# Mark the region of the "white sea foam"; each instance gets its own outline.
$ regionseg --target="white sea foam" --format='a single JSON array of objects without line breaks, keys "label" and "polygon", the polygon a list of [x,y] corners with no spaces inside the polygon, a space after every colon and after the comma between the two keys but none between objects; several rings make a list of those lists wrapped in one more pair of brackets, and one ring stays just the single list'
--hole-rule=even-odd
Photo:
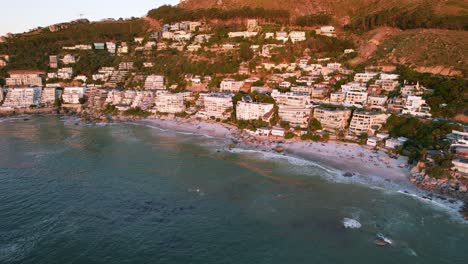
[{"label": "white sea foam", "polygon": [[354,229],[358,229],[362,227],[361,223],[358,221],[354,219],[348,218],[344,218],[343,221],[343,226],[346,228]]},{"label": "white sea foam", "polygon": [[382,233],[378,233],[377,236],[378,238],[382,240],[391,245],[393,245],[393,241],[389,238],[384,236]]}]

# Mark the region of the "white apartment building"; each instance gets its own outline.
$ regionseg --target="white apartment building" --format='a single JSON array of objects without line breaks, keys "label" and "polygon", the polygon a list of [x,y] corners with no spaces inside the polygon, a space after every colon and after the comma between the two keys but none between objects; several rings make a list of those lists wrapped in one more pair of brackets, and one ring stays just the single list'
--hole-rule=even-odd
[{"label": "white apartment building", "polygon": [[109,53],[114,54],[116,53],[116,48],[117,48],[115,43],[113,42],[106,42],[106,47]]},{"label": "white apartment building", "polygon": [[353,104],[353,105],[357,104],[361,105],[365,105],[367,102],[368,93],[367,92],[349,91],[347,93],[346,91],[346,96],[345,103],[348,104]]},{"label": "white apartment building", "polygon": [[384,90],[388,92],[394,91],[398,86],[398,81],[394,80],[380,79],[381,80],[376,80],[375,84],[381,86],[382,90]]},{"label": "white apartment building", "polygon": [[69,104],[79,104],[79,99],[84,97],[84,95],[86,91],[86,87],[65,87],[62,95],[62,99],[64,103]]},{"label": "white apartment building", "polygon": [[155,99],[156,93],[153,91],[136,91],[135,93],[135,97],[133,98],[133,102],[131,103],[131,107],[134,108],[138,107],[143,110],[145,111],[153,107],[153,106]]},{"label": "white apartment building", "polygon": [[352,118],[349,129],[350,133],[359,134],[367,133],[372,136],[375,132],[375,131],[381,128],[384,123],[385,123],[389,116],[390,115],[382,113],[364,112],[359,112],[355,111]]},{"label": "white apartment building", "polygon": [[273,112],[274,106],[273,104],[263,103],[258,103],[239,101],[237,104],[236,111],[236,115],[238,120],[256,120],[260,118],[261,119],[265,121],[269,121],[271,117]]},{"label": "white apartment building", "polygon": [[344,130],[347,127],[349,118],[351,117],[351,111],[348,109],[332,109],[319,107],[314,109],[314,117],[321,123],[323,130],[330,131]]},{"label": "white apartment building", "polygon": [[58,70],[57,74],[57,78],[65,80],[72,79],[73,75],[73,69],[70,67],[65,67],[67,68],[62,68]]},{"label": "white apartment building", "polygon": [[357,82],[367,82],[374,78],[379,74],[377,73],[370,72],[366,72],[364,73],[356,73],[356,75],[354,77],[354,81]]},{"label": "white apartment building", "polygon": [[249,38],[254,37],[258,35],[258,32],[255,32],[243,31],[241,32],[229,32],[228,35],[229,38],[238,38],[236,37]]},{"label": "white apartment building", "polygon": [[248,31],[256,31],[258,29],[259,25],[258,20],[256,19],[248,19],[247,22],[247,27]]},{"label": "white apartment building", "polygon": [[335,103],[340,104],[344,103],[346,96],[346,94],[342,92],[338,92],[334,93],[331,93],[330,96],[330,103]]},{"label": "white apartment building", "polygon": [[68,65],[68,64],[72,64],[76,63],[76,59],[73,55],[69,54],[66,54],[63,58],[62,60],[63,64]]},{"label": "white apartment building", "polygon": [[341,63],[336,63],[336,62],[334,63],[329,63],[327,64],[327,68],[331,69],[332,70],[338,70],[340,69],[342,65]]},{"label": "white apartment building", "polygon": [[239,92],[242,87],[244,86],[244,82],[242,81],[236,81],[233,79],[225,79],[221,82],[220,87],[220,91],[222,92],[235,93]]},{"label": "white apartment building", "polygon": [[47,87],[43,89],[41,98],[40,103],[41,104],[46,105],[50,105],[54,104],[56,99],[60,98],[61,94],[61,90],[56,87]]},{"label": "white apartment building", "polygon": [[152,108],[152,112],[156,112],[174,114],[183,112],[186,110],[184,102],[184,98],[182,93],[176,93],[174,94],[166,92],[164,93],[158,93],[155,100],[155,105],[153,109]]},{"label": "white apartment building", "polygon": [[431,108],[421,96],[408,96],[406,102],[405,106],[402,111],[402,114],[407,114],[419,117],[428,117],[432,116],[430,112]]},{"label": "white apartment building", "polygon": [[386,140],[385,143],[385,147],[388,149],[394,149],[404,144],[408,139],[404,137],[401,137],[397,138],[391,138]]},{"label": "white apartment building", "polygon": [[216,118],[225,119],[229,117],[233,109],[232,94],[209,94],[203,97],[203,108],[200,114],[207,118],[211,118],[212,117]]},{"label": "white apartment building", "polygon": [[8,108],[27,108],[33,105],[35,106],[39,105],[42,91],[42,87],[27,87],[25,88],[13,88],[7,89],[7,93],[4,102],[2,106]]},{"label": "white apartment building", "polygon": [[380,80],[397,80],[399,79],[399,75],[397,74],[391,74],[385,73],[381,73],[380,76]]},{"label": "white apartment building", "polygon": [[160,75],[150,75],[146,78],[144,86],[145,91],[146,90],[162,90],[166,89],[165,85],[164,84],[164,76]]},{"label": "white apartment building", "polygon": [[283,42],[287,42],[289,38],[287,32],[278,31],[280,32],[276,32],[276,40],[283,41]]},{"label": "white apartment building", "polygon": [[306,35],[304,31],[292,31],[289,33],[289,37],[293,43],[304,41],[306,40]]},{"label": "white apartment building", "polygon": [[271,97],[275,100],[278,105],[293,106],[297,106],[304,107],[310,103],[310,96],[307,94],[290,92],[282,93],[277,90],[273,90],[271,94]]},{"label": "white apartment building", "polygon": [[9,72],[10,76],[9,78],[6,78],[6,86],[10,87],[23,86],[42,86],[42,79],[40,75],[43,72]]},{"label": "white apartment building", "polygon": [[313,92],[314,87],[310,86],[292,86],[291,88],[291,92],[296,93],[302,93],[311,95]]},{"label": "white apartment building", "polygon": [[50,55],[52,56],[49,56],[49,67],[54,69],[58,67],[58,56],[54,55]]},{"label": "white apartment building", "polygon": [[345,93],[349,91],[357,91],[362,92],[367,91],[367,87],[359,82],[351,82],[341,85],[341,91]]},{"label": "white apartment building", "polygon": [[278,111],[279,117],[280,117],[282,121],[288,122],[291,127],[296,127],[307,128],[310,116],[311,110],[312,109],[304,107],[298,106],[290,106],[280,105]]},{"label": "white apartment building", "polygon": [[388,99],[388,97],[386,96],[376,96],[370,95],[372,96],[368,96],[368,98],[367,102],[369,105],[376,106],[384,106]]},{"label": "white apartment building", "polygon": [[180,41],[178,42],[185,41],[189,41],[192,37],[192,33],[183,31],[177,31],[175,33],[174,31],[173,39],[176,41]]},{"label": "white apartment building", "polygon": [[322,26],[320,29],[321,33],[324,34],[334,34],[335,32],[335,28],[332,26]]}]

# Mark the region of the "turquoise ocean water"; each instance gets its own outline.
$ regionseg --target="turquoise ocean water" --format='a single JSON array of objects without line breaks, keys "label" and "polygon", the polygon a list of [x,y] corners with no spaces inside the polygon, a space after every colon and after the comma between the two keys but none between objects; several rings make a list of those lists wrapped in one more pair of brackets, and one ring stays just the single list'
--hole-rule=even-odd
[{"label": "turquoise ocean water", "polygon": [[[468,259],[468,225],[453,211],[395,191],[388,191],[359,184],[342,183],[333,169],[303,160],[265,153],[221,150],[228,144],[225,140],[158,129],[136,124],[119,124],[104,126],[76,124],[72,118],[48,117],[35,117],[25,121],[21,119],[0,119],[0,263],[270,263],[466,263]],[[343,218],[356,219],[363,226],[358,229],[343,228]],[[380,234],[393,242],[389,247],[378,247],[373,242]]]}]

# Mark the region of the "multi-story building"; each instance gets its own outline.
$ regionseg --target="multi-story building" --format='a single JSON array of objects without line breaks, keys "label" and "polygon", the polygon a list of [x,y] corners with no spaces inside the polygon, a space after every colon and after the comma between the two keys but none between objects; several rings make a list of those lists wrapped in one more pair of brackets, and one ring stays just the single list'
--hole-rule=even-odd
[{"label": "multi-story building", "polygon": [[341,85],[341,91],[345,93],[349,91],[354,91],[365,92],[367,89],[367,87],[361,83],[359,82],[351,82]]},{"label": "multi-story building", "polygon": [[106,47],[109,53],[114,54],[116,53],[116,44],[113,42],[106,42]]},{"label": "multi-story building", "polygon": [[384,123],[385,123],[389,116],[388,114],[372,112],[363,112],[355,111],[352,118],[349,129],[350,132],[356,134],[361,134],[366,133],[370,135],[374,134],[376,130],[380,129]]},{"label": "multi-story building", "polygon": [[351,111],[348,109],[332,109],[319,107],[314,109],[314,116],[321,124],[323,129],[328,131],[332,131],[343,130],[347,128],[349,118],[351,117]]},{"label": "multi-story building", "polygon": [[65,80],[70,79],[72,79],[73,75],[73,69],[70,67],[66,67],[58,70],[57,74],[57,78]]},{"label": "multi-story building", "polygon": [[186,110],[184,102],[184,95],[181,93],[177,93],[173,94],[168,92],[160,92],[162,93],[158,93],[155,99],[155,104],[154,108],[150,111],[154,112],[167,113],[174,114],[183,112]]},{"label": "multi-story building", "polygon": [[52,56],[49,56],[49,68],[53,68],[54,69],[58,67],[58,56],[54,55],[50,55]]},{"label": "multi-story building", "polygon": [[228,35],[229,38],[235,38],[239,37],[244,38],[249,38],[254,37],[258,35],[258,32],[255,32],[244,31],[240,32],[229,32]]},{"label": "multi-story building", "polygon": [[242,81],[236,81],[232,79],[225,79],[221,82],[220,87],[220,91],[222,92],[235,93],[239,92],[242,87],[244,86],[244,82]]},{"label": "multi-story building", "polygon": [[288,122],[291,127],[294,127],[307,128],[310,116],[311,110],[311,109],[306,107],[300,106],[290,106],[280,105],[278,110],[278,114],[281,119],[281,121]]},{"label": "multi-story building", "polygon": [[432,116],[430,112],[431,108],[421,96],[408,96],[406,102],[406,103],[402,111],[402,114],[407,114],[419,117],[428,117]]},{"label": "multi-story building", "polygon": [[199,113],[207,118],[212,118],[212,117],[216,118],[225,119],[229,117],[232,111],[233,107],[232,94],[208,94],[205,96],[203,96],[203,109]]},{"label": "multi-story building", "polygon": [[388,99],[388,97],[387,96],[371,95],[372,96],[368,96],[368,98],[367,103],[372,106],[384,106],[386,103]]},{"label": "multi-story building", "polygon": [[380,95],[382,91],[382,89],[380,85],[372,84],[367,88],[367,90],[368,94],[371,95]]},{"label": "multi-story building", "polygon": [[367,92],[351,91],[347,91],[346,94],[345,103],[348,104],[355,104],[364,105],[367,103],[367,99],[368,95]]},{"label": "multi-story building", "polygon": [[76,63],[76,59],[73,55],[69,54],[66,54],[62,59],[63,64],[68,65],[68,64],[72,64]]},{"label": "multi-story building", "polygon": [[42,91],[42,87],[26,87],[24,88],[13,88],[7,89],[7,93],[4,101],[2,106],[8,108],[27,108],[31,106],[35,106],[39,105]]},{"label": "multi-story building", "polygon": [[146,78],[145,83],[144,87],[145,89],[146,90],[162,90],[166,89],[166,88],[164,84],[164,76],[160,75],[150,75]]},{"label": "multi-story building", "polygon": [[132,62],[121,62],[119,65],[119,70],[130,71],[134,69],[134,63]]},{"label": "multi-story building", "polygon": [[52,105],[55,103],[56,99],[60,98],[62,90],[57,88],[58,87],[45,87],[42,92],[42,94],[40,102],[41,105]]},{"label": "multi-story building", "polygon": [[389,92],[394,91],[398,86],[398,81],[394,80],[380,79],[381,80],[376,80],[375,84],[381,86],[382,90]]},{"label": "multi-story building", "polygon": [[247,22],[247,30],[251,32],[253,31],[257,31],[259,26],[258,20],[256,19],[248,19]]},{"label": "multi-story building", "polygon": [[62,99],[64,103],[69,104],[78,104],[80,99],[83,98],[86,91],[86,87],[65,87],[62,95]]},{"label": "multi-story building", "polygon": [[274,104],[262,103],[258,103],[242,101],[239,101],[237,104],[236,111],[236,115],[238,120],[254,120],[261,119],[265,121],[269,121],[272,116],[274,108]]},{"label": "multi-story building", "polygon": [[297,106],[304,107],[310,103],[310,97],[308,94],[302,93],[298,93],[290,92],[282,93],[277,90],[273,90],[271,95],[278,105],[293,106]]},{"label": "multi-story building", "polygon": [[346,96],[346,94],[342,92],[335,92],[330,94],[330,103],[335,103],[340,104],[344,103]]},{"label": "multi-story building", "polygon": [[306,40],[306,35],[304,31],[292,31],[289,33],[289,37],[293,43],[304,41]]},{"label": "multi-story building", "polygon": [[136,91],[136,94],[131,105],[132,109],[137,107],[145,111],[153,107],[156,95],[157,94],[153,91]]},{"label": "multi-story building", "polygon": [[31,71],[10,71],[9,73],[10,77],[6,79],[6,84],[8,87],[29,86],[42,86],[42,80],[41,75],[45,73],[43,72]]},{"label": "multi-story building", "polygon": [[354,77],[354,81],[357,82],[368,82],[372,79],[376,77],[379,74],[377,73],[370,72],[367,72],[363,73],[356,73],[356,75]]}]

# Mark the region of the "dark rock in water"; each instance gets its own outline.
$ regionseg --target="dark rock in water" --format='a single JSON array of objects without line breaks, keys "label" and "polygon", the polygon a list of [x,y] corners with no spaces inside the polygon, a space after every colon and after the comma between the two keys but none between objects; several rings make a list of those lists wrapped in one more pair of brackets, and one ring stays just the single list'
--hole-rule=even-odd
[{"label": "dark rock in water", "polygon": [[25,118],[24,117],[23,121],[29,121],[31,119]]},{"label": "dark rock in water", "polygon": [[346,172],[342,175],[345,177],[352,177],[353,175],[354,174],[350,172]]},{"label": "dark rock in water", "polygon": [[234,144],[230,144],[229,143],[228,148],[231,149],[235,148],[236,145]]},{"label": "dark rock in water", "polygon": [[385,179],[386,182],[391,182],[391,180],[389,179]]},{"label": "dark rock in water", "polygon": [[285,148],[281,146],[277,146],[273,149],[277,152],[282,152],[286,149]]},{"label": "dark rock in water", "polygon": [[438,195],[437,198],[442,200],[446,200],[448,199],[442,196]]},{"label": "dark rock in water", "polygon": [[388,246],[389,244],[388,242],[381,238],[380,238],[376,240],[375,239],[374,244],[375,244],[379,246]]},{"label": "dark rock in water", "polygon": [[457,201],[453,199],[449,199],[448,202],[452,204],[453,204]]}]

